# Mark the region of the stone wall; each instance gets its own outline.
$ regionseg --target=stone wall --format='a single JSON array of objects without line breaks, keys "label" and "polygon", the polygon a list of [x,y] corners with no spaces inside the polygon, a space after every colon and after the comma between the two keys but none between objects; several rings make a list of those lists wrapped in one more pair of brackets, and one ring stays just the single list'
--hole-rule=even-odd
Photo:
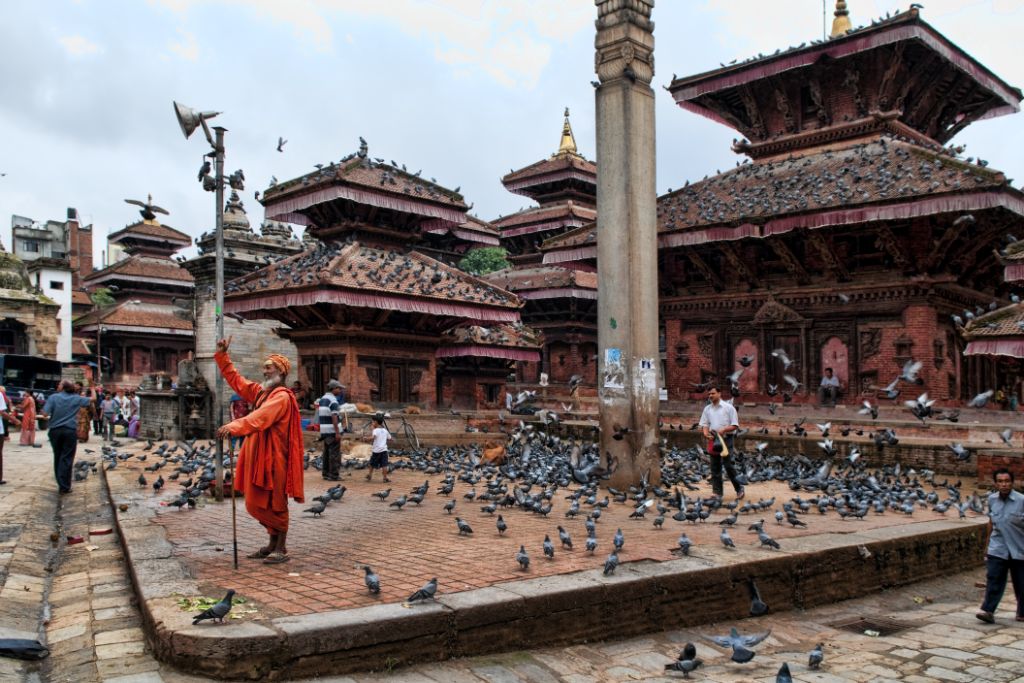
[{"label": "stone wall", "polygon": [[[244,324],[228,316],[224,322],[224,335],[232,338],[230,353],[233,362],[241,374],[248,379],[260,380],[262,376],[262,363],[269,354],[278,353],[290,359],[293,365],[292,378],[295,377],[298,355],[294,343],[277,335],[275,331],[284,325],[274,320],[248,320]],[[196,359],[200,371],[213,391],[218,374],[213,357],[216,347],[215,301],[211,298],[202,298],[197,301],[197,309],[195,329]],[[227,418],[231,393],[226,384],[222,401]]]}]

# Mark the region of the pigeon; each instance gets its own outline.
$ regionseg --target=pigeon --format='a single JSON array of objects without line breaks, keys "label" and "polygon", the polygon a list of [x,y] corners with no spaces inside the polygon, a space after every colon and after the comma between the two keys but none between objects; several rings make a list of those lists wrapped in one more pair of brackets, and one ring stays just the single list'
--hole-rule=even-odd
[{"label": "pigeon", "polygon": [[407,602],[415,602],[429,600],[433,600],[437,591],[437,579],[435,576],[421,588],[409,596]]},{"label": "pigeon", "polygon": [[683,555],[689,555],[690,548],[692,547],[692,541],[688,537],[686,533],[682,533],[677,541],[678,549]]},{"label": "pigeon", "polygon": [[205,177],[209,176],[212,169],[211,163],[208,159],[204,159],[203,163],[198,173],[197,179],[201,182],[203,181]]},{"label": "pigeon", "polygon": [[690,673],[698,668],[703,664],[702,660],[692,658],[688,659],[679,659],[665,666],[665,671],[679,671],[683,673],[683,677],[688,679]]},{"label": "pigeon", "polygon": [[283,146],[289,141],[280,136],[277,143],[276,150],[279,152],[283,152]]},{"label": "pigeon", "polygon": [[458,529],[459,535],[463,535],[472,534],[473,531],[469,524],[457,516],[455,519]]},{"label": "pigeon", "polygon": [[751,599],[750,612],[750,616],[761,616],[768,612],[768,607],[761,598],[759,591],[753,578],[748,580],[748,587]]},{"label": "pigeon", "polygon": [[562,527],[558,526],[559,537],[563,549],[573,550],[573,546],[571,538],[568,532]]},{"label": "pigeon", "polygon": [[147,486],[147,481],[144,475],[140,473],[140,474],[137,481],[140,487],[144,487]]},{"label": "pigeon", "polygon": [[966,448],[959,442],[955,442],[948,445],[948,446],[953,453],[957,461],[962,462],[969,460],[972,454],[970,450]]},{"label": "pigeon", "polygon": [[819,668],[823,660],[823,643],[818,643],[813,650],[809,653],[808,668],[815,670]]},{"label": "pigeon", "polygon": [[618,528],[613,538],[613,544],[616,552],[620,551],[624,544],[624,537],[622,533],[621,528]]},{"label": "pigeon", "polygon": [[585,543],[585,547],[588,552],[592,554],[594,553],[597,547],[597,541],[596,537],[588,536]]},{"label": "pigeon", "polygon": [[554,545],[550,539],[549,535],[545,535],[543,546],[543,554],[550,560],[554,560]]},{"label": "pigeon", "polygon": [[498,515],[496,525],[499,535],[503,535],[507,528],[507,524],[503,519],[502,515]]},{"label": "pigeon", "polygon": [[788,663],[783,663],[780,667],[775,679],[776,683],[792,683],[793,681],[791,673],[789,669]]},{"label": "pigeon", "polygon": [[373,497],[377,497],[383,502],[390,494],[393,489],[389,488],[388,489],[381,491],[376,492],[372,494]]},{"label": "pigeon", "polygon": [[878,415],[878,407],[871,404],[868,400],[863,400],[863,407],[857,413],[865,415],[870,414],[873,419],[877,419]]},{"label": "pigeon", "polygon": [[735,544],[733,540],[729,534],[727,528],[723,527],[720,534],[720,539],[723,545],[727,548],[735,549]]},{"label": "pigeon", "polygon": [[225,618],[231,610],[232,606],[232,599],[235,594],[235,590],[229,590],[223,599],[201,613],[195,616],[192,623],[195,625],[204,620],[214,620],[222,624]]},{"label": "pigeon", "polygon": [[1013,431],[1011,428],[1007,428],[1000,433],[1000,437],[1003,442],[1009,447],[1013,447],[1012,441]]},{"label": "pigeon", "polygon": [[516,561],[520,566],[523,571],[529,570],[530,559],[524,545],[521,545],[519,550],[516,555]]},{"label": "pigeon", "polygon": [[380,594],[380,580],[378,575],[374,572],[370,566],[364,564],[363,568],[364,572],[364,582],[370,593],[375,594]]},{"label": "pigeon", "polygon": [[325,510],[327,505],[326,501],[322,500],[312,507],[303,511],[311,513],[315,516],[320,516]]},{"label": "pigeon", "polygon": [[732,661],[739,663],[746,663],[750,661],[754,658],[755,654],[750,648],[758,644],[767,638],[771,634],[771,630],[764,633],[744,636],[740,635],[735,627],[732,627],[729,634],[725,636],[702,636],[706,639],[720,646],[732,649]]},{"label": "pigeon", "polygon": [[982,408],[986,405],[989,400],[994,393],[994,390],[988,390],[973,397],[968,403],[969,407]]},{"label": "pigeon", "polygon": [[446,513],[451,514],[456,505],[456,500],[452,499],[443,508]]},{"label": "pigeon", "polygon": [[787,369],[795,363],[788,356],[787,352],[783,349],[777,349],[772,351],[771,355],[779,360],[783,365],[783,370],[789,370]]},{"label": "pigeon", "polygon": [[391,507],[396,507],[400,512],[402,508],[408,501],[408,497],[404,494],[388,505]]},{"label": "pigeon", "polygon": [[613,575],[619,563],[618,554],[618,549],[616,549],[607,557],[604,564],[603,573],[605,575]]},{"label": "pigeon", "polygon": [[918,374],[923,364],[919,361],[915,361],[911,359],[906,362],[898,379],[909,383],[918,384],[923,384],[923,380],[919,381]]},{"label": "pigeon", "polygon": [[780,549],[780,544],[772,538],[765,532],[763,530],[758,532],[758,536],[762,547],[767,547],[775,549]]}]

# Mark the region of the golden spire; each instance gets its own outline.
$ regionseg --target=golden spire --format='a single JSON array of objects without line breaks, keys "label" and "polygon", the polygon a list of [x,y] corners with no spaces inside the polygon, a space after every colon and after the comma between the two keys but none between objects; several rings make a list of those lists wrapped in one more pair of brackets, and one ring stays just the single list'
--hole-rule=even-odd
[{"label": "golden spire", "polygon": [[567,154],[572,155],[578,155],[577,147],[569,120],[569,110],[567,106],[564,113],[564,121],[560,144],[558,151],[554,156],[559,156]]},{"label": "golden spire", "polygon": [[849,12],[847,8],[847,3],[843,0],[837,0],[836,6],[830,39],[838,38],[846,34],[852,28],[852,24],[849,18]]}]

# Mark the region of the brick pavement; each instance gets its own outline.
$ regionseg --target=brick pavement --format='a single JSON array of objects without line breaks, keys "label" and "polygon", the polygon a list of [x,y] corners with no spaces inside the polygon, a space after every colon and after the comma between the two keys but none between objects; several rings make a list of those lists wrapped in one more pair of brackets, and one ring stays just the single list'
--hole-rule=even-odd
[{"label": "brick pavement", "polygon": [[[443,477],[402,470],[393,472],[392,495],[383,503],[370,495],[387,487],[380,481],[365,483],[362,470],[343,470],[343,483],[348,489],[341,503],[332,503],[320,518],[301,511],[308,506],[291,505],[292,522],[288,542],[292,560],[285,565],[267,566],[243,556],[265,542],[265,532],[244,512],[244,501],[238,500],[240,572],[231,567],[231,506],[205,502],[196,510],[180,510],[160,505],[176,495],[173,481],[160,494],[135,483],[145,464],[133,459],[108,474],[116,501],[156,509],[153,521],[163,526],[175,553],[211,597],[231,588],[255,603],[261,616],[295,615],[401,601],[435,575],[439,577],[441,593],[453,593],[511,581],[601,567],[612,548],[612,536],[621,527],[627,540],[620,561],[670,560],[680,532],[685,531],[695,543],[692,555],[701,556],[701,546],[719,547],[721,511],[704,524],[679,523],[667,516],[663,530],[654,529],[651,512],[644,521],[628,519],[633,506],[611,502],[598,523],[599,549],[592,556],[583,549],[586,535],[583,518],[565,519],[567,490],[555,494],[552,513],[546,518],[517,509],[500,511],[509,527],[504,537],[497,534],[494,517],[480,511],[481,504],[463,499],[470,486],[458,481],[452,496],[457,502],[454,515],[445,514],[442,507],[451,499],[434,494]],[[775,482],[748,486],[748,501],[776,497],[776,506],[761,513],[742,515],[731,534],[738,545],[756,547],[757,539],[745,527],[763,517],[769,533],[786,549],[787,540],[811,533],[850,533],[878,527],[909,524],[940,518],[939,513],[919,509],[911,518],[890,512],[861,521],[843,521],[835,514],[806,516],[810,529],[803,531],[775,523],[773,512],[794,495],[786,485]],[[399,512],[387,503],[429,479],[432,488],[421,506],[410,505]],[[558,547],[559,523],[572,534],[575,550],[556,549],[554,561],[543,558],[542,541],[547,533]],[[381,595],[371,596],[363,586],[361,565],[370,564],[382,578]],[[329,487],[312,468],[305,474],[308,501]],[[513,558],[521,543],[526,546],[532,561],[528,572],[521,571]],[[458,535],[454,516],[468,520],[475,532],[469,537]],[[965,495],[973,490],[974,480],[964,480]],[[709,485],[703,484],[698,494],[710,495]]]}]

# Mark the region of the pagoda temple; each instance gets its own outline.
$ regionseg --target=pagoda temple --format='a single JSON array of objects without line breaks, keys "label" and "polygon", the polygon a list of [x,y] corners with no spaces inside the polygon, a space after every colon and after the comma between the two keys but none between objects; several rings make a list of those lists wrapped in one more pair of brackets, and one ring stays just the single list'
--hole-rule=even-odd
[{"label": "pagoda temple", "polygon": [[[667,87],[679,106],[737,130],[733,150],[747,157],[736,167],[666,194],[658,200],[660,313],[666,349],[663,372],[670,399],[689,398],[697,385],[743,370],[737,382],[742,395],[764,397],[771,387],[793,391],[786,374],[798,383],[792,396],[796,401],[812,398],[825,368],[830,366],[843,384],[842,401],[858,401],[892,382],[908,360],[921,361],[921,390],[940,400],[959,401],[989,387],[992,359],[963,355],[964,346],[951,315],[990,304],[997,296],[1001,264],[995,252],[1005,233],[1017,231],[1024,219],[1024,195],[982,159],[961,156],[962,148],[943,146],[974,121],[1018,111],[1021,95],[923,20],[917,7],[865,27],[851,28],[842,2],[831,37],[674,81]],[[597,261],[594,229],[585,227],[544,243],[544,262]],[[780,349],[795,363],[787,369],[772,353]]]},{"label": "pagoda temple", "polygon": [[494,246],[498,236],[486,223],[467,217],[468,208],[461,195],[398,165],[370,157],[364,141],[358,151],[296,179],[269,187],[262,196],[267,218],[307,226],[307,249],[226,284],[225,311],[248,319],[270,318],[286,325],[277,333],[296,344],[299,364],[298,379],[311,386],[314,394],[324,392],[329,379],[337,379],[347,386],[349,400],[387,407],[414,404],[430,409],[437,406],[498,407],[508,375],[516,361],[536,361],[540,340],[520,322],[521,301],[517,296],[462,271],[447,261],[475,246]]},{"label": "pagoda temple", "polygon": [[486,278],[489,282],[515,293],[524,300],[523,321],[543,334],[545,341],[539,363],[520,363],[516,378],[523,382],[536,382],[543,371],[554,384],[567,383],[574,374],[582,378],[584,386],[596,386],[596,341],[597,277],[594,266],[580,261],[563,265],[545,265],[539,246],[542,241],[592,223],[596,218],[596,164],[580,155],[566,110],[558,150],[548,158],[510,172],[501,181],[508,190],[534,200],[540,205],[491,221],[500,232],[501,244],[508,252],[512,267],[489,274]]},{"label": "pagoda temple", "polygon": [[154,217],[135,222],[109,236],[108,244],[123,251],[125,257],[102,269],[94,271],[82,280],[89,291],[105,288],[115,300],[113,305],[97,308],[74,320],[75,337],[87,339],[91,353],[110,360],[110,365],[104,364],[103,380],[105,384],[133,388],[138,386],[145,375],[158,372],[176,375],[178,361],[193,351],[194,345],[192,306],[194,288],[192,275],[171,258],[176,252],[191,245],[192,240],[188,235],[161,223]]}]

